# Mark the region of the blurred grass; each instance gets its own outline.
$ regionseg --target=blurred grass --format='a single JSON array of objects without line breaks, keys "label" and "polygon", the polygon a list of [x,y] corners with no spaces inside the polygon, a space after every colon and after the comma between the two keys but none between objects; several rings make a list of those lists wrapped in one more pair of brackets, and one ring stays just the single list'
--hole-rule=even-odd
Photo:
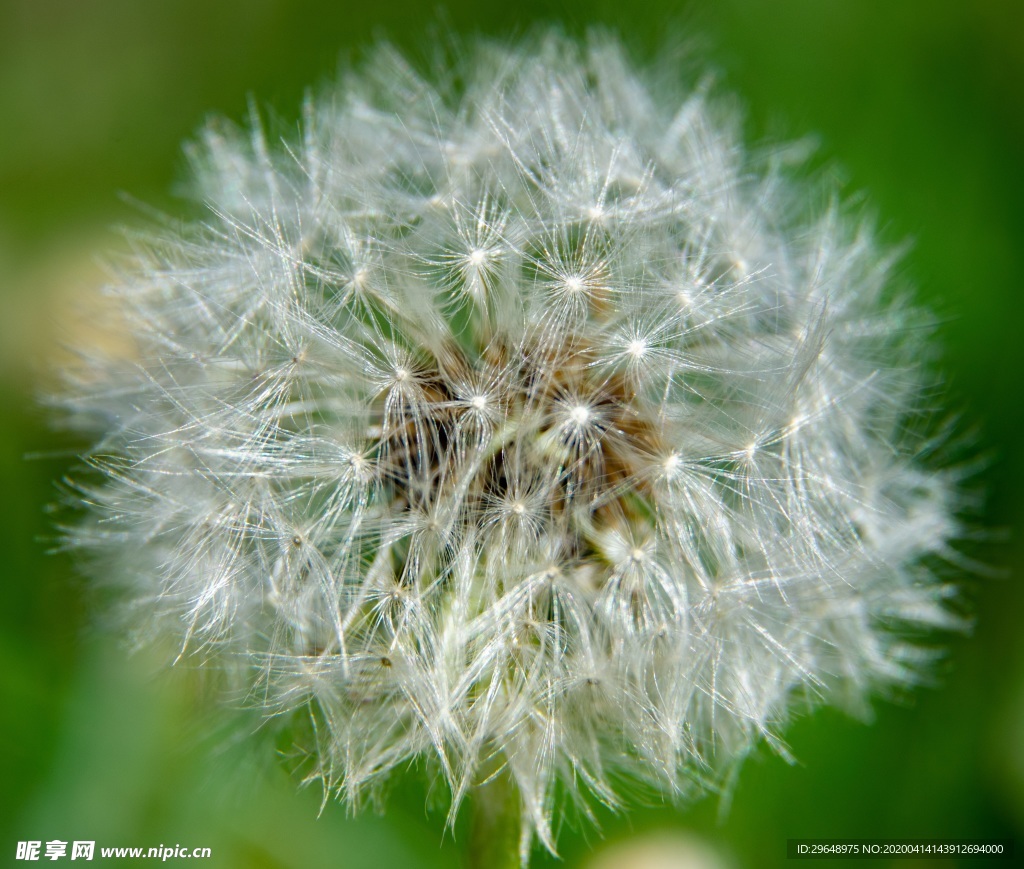
[{"label": "blurred grass", "polygon": [[[86,593],[65,556],[46,554],[50,520],[44,510],[77,445],[51,430],[34,398],[60,332],[76,326],[68,311],[72,298],[101,279],[93,254],[119,244],[110,226],[145,221],[118,193],[175,213],[183,209],[171,194],[184,168],[179,145],[213,112],[244,120],[248,94],[294,122],[304,88],[332,77],[339,57],[357,54],[379,31],[412,48],[439,19],[435,9],[409,0],[384,3],[162,0],[0,0],[0,408],[0,573],[0,855],[11,856],[17,839],[84,838],[128,845],[187,844],[214,847],[213,865],[230,867],[449,866],[459,862],[459,844],[439,835],[443,818],[425,813],[422,788],[402,785],[383,817],[367,812],[354,819],[309,791],[248,747],[243,725],[228,725],[197,701],[193,677],[126,655],[115,640],[95,628]],[[649,829],[686,828],[720,844],[743,867],[782,865],[787,836],[1024,836],[1024,607],[1022,521],[1024,505],[1022,240],[1024,236],[1024,3],[947,0],[652,3],[628,10],[612,2],[449,3],[441,19],[456,32],[507,35],[546,19],[576,29],[602,22],[618,27],[642,55],[665,41],[697,35],[726,90],[738,93],[748,109],[748,141],[817,135],[824,168],[849,196],[864,190],[889,242],[914,241],[902,270],[941,316],[950,405],[978,427],[977,447],[992,457],[980,480],[988,496],[978,527],[1009,530],[1009,542],[979,541],[971,555],[1009,572],[1007,578],[965,580],[978,624],[973,637],[952,639],[935,688],[893,704],[878,701],[872,726],[823,710],[787,731],[796,767],[762,751],[744,767],[724,821],[713,797],[684,812],[654,807],[602,820],[611,840]],[[599,839],[592,831],[566,830],[561,847],[569,865],[581,864]]]}]

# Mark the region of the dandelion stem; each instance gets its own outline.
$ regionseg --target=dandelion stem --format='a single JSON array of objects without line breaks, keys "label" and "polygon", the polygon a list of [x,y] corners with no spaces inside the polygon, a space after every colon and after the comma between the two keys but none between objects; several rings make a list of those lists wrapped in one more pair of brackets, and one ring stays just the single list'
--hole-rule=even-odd
[{"label": "dandelion stem", "polygon": [[521,812],[519,795],[507,772],[503,771],[475,790],[473,802],[467,866],[471,869],[518,869],[521,863],[520,848]]}]

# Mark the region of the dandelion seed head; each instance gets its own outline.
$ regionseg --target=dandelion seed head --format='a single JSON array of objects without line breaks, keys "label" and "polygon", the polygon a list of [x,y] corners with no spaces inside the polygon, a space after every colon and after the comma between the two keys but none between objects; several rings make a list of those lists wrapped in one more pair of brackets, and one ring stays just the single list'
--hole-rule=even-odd
[{"label": "dandelion seed head", "polygon": [[518,787],[525,834],[552,848],[561,799],[586,810],[588,795],[615,807],[623,778],[680,799],[718,783],[725,769],[763,738],[773,743],[794,707],[867,698],[873,690],[914,682],[924,660],[907,637],[953,625],[948,587],[930,572],[959,534],[956,474],[934,468],[934,445],[918,433],[928,340],[923,317],[891,290],[890,258],[838,205],[806,217],[804,183],[782,176],[773,161],[748,156],[705,89],[674,92],[633,67],[614,39],[546,36],[512,46],[474,45],[451,74],[423,75],[387,48],[308,108],[301,137],[275,144],[255,116],[247,132],[213,125],[190,152],[204,220],[142,241],[111,292],[136,349],[129,358],[86,348],[60,399],[72,422],[99,433],[79,495],[90,516],[67,533],[119,585],[140,634],[163,631],[187,654],[227,667],[274,720],[312,719],[314,775],[341,798],[357,804],[409,763],[424,763],[449,785],[455,812],[465,794],[499,770]]}]

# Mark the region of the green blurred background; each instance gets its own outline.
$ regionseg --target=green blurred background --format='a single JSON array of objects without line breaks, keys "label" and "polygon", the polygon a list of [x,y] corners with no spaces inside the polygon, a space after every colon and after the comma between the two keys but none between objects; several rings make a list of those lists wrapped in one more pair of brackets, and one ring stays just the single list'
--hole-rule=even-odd
[{"label": "green blurred background", "polygon": [[[236,719],[209,710],[192,673],[166,670],[155,657],[131,656],[98,625],[96,609],[66,556],[47,554],[54,483],[71,466],[78,443],[50,429],[36,399],[61,334],[77,328],[71,303],[103,279],[96,254],[122,244],[112,226],[144,224],[145,216],[120,193],[176,214],[185,208],[172,194],[184,171],[181,144],[213,113],[243,121],[249,96],[294,123],[304,88],[332,78],[340,55],[350,56],[381,34],[412,50],[439,20],[455,32],[509,35],[548,20],[575,30],[602,22],[620,30],[641,58],[663,43],[697,38],[698,54],[718,71],[721,92],[738,94],[746,108],[748,142],[817,135],[820,167],[852,198],[864,191],[889,243],[913,242],[901,270],[942,318],[948,397],[989,462],[979,478],[988,493],[971,553],[999,574],[964,579],[977,624],[972,636],[952,638],[935,684],[895,703],[878,700],[871,725],[826,709],[798,722],[787,732],[796,766],[762,751],[743,767],[728,812],[714,796],[685,811],[655,806],[601,819],[606,842],[662,831],[686,831],[717,847],[736,868],[784,865],[786,837],[1011,836],[1024,849],[1024,546],[1020,533],[1024,496],[1024,280],[1024,3],[1014,0],[790,0],[773,2],[649,3],[629,10],[614,2],[450,2],[443,10],[413,2],[229,0],[0,0],[0,739],[0,865],[13,864],[17,839],[88,839],[105,844],[210,846],[215,867],[459,866],[465,829],[441,838],[442,817],[425,811],[423,788],[414,782],[399,787],[385,815],[350,816],[312,788],[302,789]],[[564,830],[560,845],[567,867],[585,866],[602,839],[586,828]]]}]

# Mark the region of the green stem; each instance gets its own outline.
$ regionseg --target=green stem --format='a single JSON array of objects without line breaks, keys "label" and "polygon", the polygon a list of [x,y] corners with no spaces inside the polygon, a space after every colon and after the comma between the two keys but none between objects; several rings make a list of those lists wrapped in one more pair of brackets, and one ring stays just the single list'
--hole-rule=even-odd
[{"label": "green stem", "polygon": [[520,849],[521,811],[519,794],[506,772],[501,772],[483,785],[474,789],[471,804],[472,815],[468,854],[468,869],[520,869]]}]

